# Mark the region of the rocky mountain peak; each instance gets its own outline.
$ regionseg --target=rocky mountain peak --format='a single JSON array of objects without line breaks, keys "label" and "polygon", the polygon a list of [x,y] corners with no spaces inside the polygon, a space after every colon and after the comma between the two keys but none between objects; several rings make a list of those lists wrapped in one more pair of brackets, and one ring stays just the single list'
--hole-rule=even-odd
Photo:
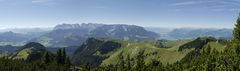
[{"label": "rocky mountain peak", "polygon": [[54,30],[61,29],[73,29],[80,28],[80,25],[78,24],[67,24],[63,23],[65,24],[60,24],[54,27]]}]

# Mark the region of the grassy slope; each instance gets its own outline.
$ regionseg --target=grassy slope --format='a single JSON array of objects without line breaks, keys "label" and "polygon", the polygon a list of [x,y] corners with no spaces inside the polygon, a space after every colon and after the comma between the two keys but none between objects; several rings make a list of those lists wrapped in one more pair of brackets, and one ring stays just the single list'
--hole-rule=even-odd
[{"label": "grassy slope", "polygon": [[143,55],[145,58],[145,62],[148,63],[152,60],[157,60],[163,62],[165,64],[169,63],[173,63],[182,59],[186,54],[192,50],[193,49],[189,49],[184,52],[178,52],[178,47],[190,41],[186,40],[179,40],[177,41],[169,41],[163,44],[172,48],[158,48],[154,46],[155,44],[155,42],[154,41],[138,42],[134,42],[120,41],[116,41],[123,44],[122,48],[121,48],[114,52],[110,53],[109,52],[110,57],[102,62],[102,65],[116,64],[117,63],[120,61],[120,56],[123,56],[125,60],[129,54],[131,59],[137,59],[137,56],[142,52],[144,52]]},{"label": "grassy slope", "polygon": [[31,49],[24,49],[19,52],[17,54],[13,59],[22,59],[26,60],[29,55],[30,55],[31,51]]},{"label": "grassy slope", "polygon": [[37,60],[41,58],[43,56],[44,52],[46,52],[47,51],[45,47],[42,45],[38,43],[32,42],[31,43],[27,43],[27,44],[21,47],[21,49],[17,50],[15,54],[14,52],[13,54],[9,56],[9,58],[14,59],[23,59],[28,61]]},{"label": "grassy slope", "polygon": [[221,52],[224,51],[225,47],[226,49],[226,45],[216,42],[209,42],[208,44],[203,47],[205,47],[209,46],[213,49],[217,49],[216,50]]}]

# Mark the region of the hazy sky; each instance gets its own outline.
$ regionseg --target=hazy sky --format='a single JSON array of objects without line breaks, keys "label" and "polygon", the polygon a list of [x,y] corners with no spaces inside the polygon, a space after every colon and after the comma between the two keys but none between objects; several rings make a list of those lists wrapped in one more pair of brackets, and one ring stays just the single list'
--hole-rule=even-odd
[{"label": "hazy sky", "polygon": [[57,24],[66,23],[86,23],[91,22],[95,23],[118,24],[133,24],[143,26],[166,27],[204,27],[225,28],[229,28],[233,27],[239,12],[240,12],[240,0],[0,0],[0,28],[5,27],[47,27],[47,26],[51,27]]}]

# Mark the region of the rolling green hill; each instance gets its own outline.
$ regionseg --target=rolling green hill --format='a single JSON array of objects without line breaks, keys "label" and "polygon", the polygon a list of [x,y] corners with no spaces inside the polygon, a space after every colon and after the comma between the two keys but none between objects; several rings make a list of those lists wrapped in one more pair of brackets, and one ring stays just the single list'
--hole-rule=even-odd
[{"label": "rolling green hill", "polygon": [[11,55],[10,58],[13,59],[24,59],[26,61],[32,61],[41,59],[41,58],[46,51],[47,51],[45,47],[42,45],[38,43],[32,42],[30,43],[29,43],[25,45],[20,49],[16,51],[16,53]]},{"label": "rolling green hill", "polygon": [[98,66],[101,62],[102,60],[106,59],[108,55],[106,55],[110,52],[114,51],[116,49],[121,47],[121,44],[116,42],[110,41],[100,40],[102,39],[89,38],[82,46],[78,48],[74,54],[72,59],[72,63],[75,65],[79,65],[87,63],[89,63],[94,66]]},{"label": "rolling green hill", "polygon": [[72,60],[75,65],[80,65],[85,63],[88,62],[94,66],[101,65],[113,65],[117,64],[122,61],[124,61],[129,57],[132,61],[133,59],[132,63],[134,63],[138,56],[143,56],[146,63],[148,63],[153,60],[155,60],[163,62],[164,64],[171,63],[169,64],[176,62],[180,60],[188,53],[194,49],[188,49],[184,52],[179,52],[178,50],[180,46],[190,41],[188,40],[181,40],[171,41],[167,40],[163,43],[160,43],[169,48],[165,48],[157,47],[156,45],[160,41],[151,41],[137,42],[122,40],[105,39],[101,39],[89,38],[82,46],[77,49],[73,56]]},{"label": "rolling green hill", "polygon": [[134,42],[133,43],[129,43],[126,45],[122,47],[124,48],[117,49],[119,50],[113,53],[112,52],[109,58],[104,60],[102,64],[103,65],[108,65],[112,64],[114,65],[118,63],[123,60],[125,60],[129,58],[130,60],[134,60],[132,61],[130,61],[134,64],[137,61],[133,61],[138,59],[138,56],[143,56],[144,58],[145,63],[147,64],[151,62],[153,60],[155,60],[163,62],[165,64],[170,63],[170,64],[180,60],[189,52],[192,50],[188,50],[185,52],[177,52],[178,48],[177,46],[172,48],[158,48],[153,45],[149,43],[145,43],[141,42],[140,43]]},{"label": "rolling green hill", "polygon": [[192,41],[187,43],[182,46],[179,47],[179,51],[182,51],[186,49],[196,48],[197,49],[201,49],[202,47],[210,42],[215,41],[217,41],[217,39],[213,37],[200,37]]},{"label": "rolling green hill", "polygon": [[[99,67],[118,66],[124,64],[125,67],[128,63],[133,67],[138,67],[139,60],[143,60],[142,62],[146,65],[151,65],[153,61],[155,61],[159,62],[164,65],[164,66],[169,67],[169,65],[174,65],[180,62],[187,63],[191,60],[196,59],[196,57],[201,55],[204,53],[208,52],[209,48],[211,51],[209,52],[216,52],[215,50],[219,51],[220,52],[225,51],[226,45],[228,42],[210,37],[200,37],[194,40],[151,40],[138,42],[134,41],[121,40],[115,39],[106,39],[88,38],[86,42],[75,51],[73,56],[72,57],[71,62],[72,62],[74,66],[79,66],[78,70],[79,69],[89,66],[94,68],[95,67]],[[25,61],[30,61],[30,62],[41,59],[43,58],[44,54],[47,50],[44,46],[38,43],[37,43],[32,42],[25,45],[14,54],[13,54],[9,57],[12,59],[22,59]],[[50,59],[54,59],[56,58],[52,58]]]}]

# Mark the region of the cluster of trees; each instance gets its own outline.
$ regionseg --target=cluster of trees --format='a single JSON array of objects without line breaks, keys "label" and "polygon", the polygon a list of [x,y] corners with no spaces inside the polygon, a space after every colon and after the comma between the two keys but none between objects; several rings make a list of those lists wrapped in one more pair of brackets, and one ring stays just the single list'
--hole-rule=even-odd
[{"label": "cluster of trees", "polygon": [[72,67],[71,68],[71,64],[69,58],[66,54],[65,49],[58,49],[58,50],[57,54],[53,54],[47,51],[46,51],[44,55],[41,59],[34,61],[30,61],[32,62],[25,61],[22,59],[10,59],[7,57],[0,58],[0,71],[72,71],[77,70],[76,68]]},{"label": "cluster of trees", "polygon": [[56,55],[52,54],[51,53],[47,51],[48,52],[45,52],[44,56],[42,58],[42,62],[46,64],[51,63],[63,64],[69,67],[71,66],[70,58],[68,57],[66,53],[65,48],[61,49],[58,49]]}]

